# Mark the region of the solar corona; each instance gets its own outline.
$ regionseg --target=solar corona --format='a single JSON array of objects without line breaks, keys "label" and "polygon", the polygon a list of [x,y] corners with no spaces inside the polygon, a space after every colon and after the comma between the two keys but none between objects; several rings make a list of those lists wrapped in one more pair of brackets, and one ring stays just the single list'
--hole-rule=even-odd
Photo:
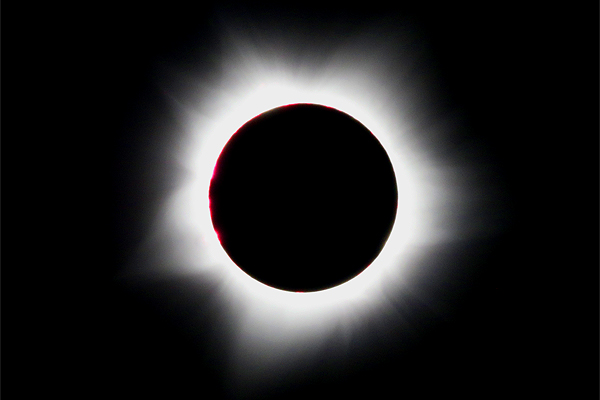
[{"label": "solar corona", "polygon": [[[496,228],[486,220],[472,221],[465,216],[479,213],[492,179],[481,179],[482,168],[463,153],[454,153],[448,137],[459,127],[436,107],[437,86],[427,60],[407,46],[415,41],[401,33],[394,37],[357,33],[356,40],[339,43],[328,52],[320,52],[309,42],[301,64],[279,52],[269,39],[251,41],[243,28],[231,26],[217,64],[206,70],[175,61],[160,76],[170,109],[160,152],[176,170],[176,185],[161,199],[160,209],[123,277],[138,285],[161,280],[176,289],[171,296],[175,303],[184,301],[179,282],[190,289],[190,299],[207,302],[215,313],[214,330],[222,336],[213,351],[221,357],[234,391],[251,393],[265,383],[300,379],[300,366],[320,361],[320,349],[331,348],[333,363],[344,363],[348,345],[359,336],[364,355],[385,354],[390,343],[397,343],[405,326],[399,323],[396,330],[380,330],[385,318],[402,318],[405,298],[428,302],[429,286],[444,281],[455,268],[446,256],[475,235],[488,235]],[[190,323],[206,326],[201,313],[190,315]],[[407,51],[393,58],[399,47]]]}]

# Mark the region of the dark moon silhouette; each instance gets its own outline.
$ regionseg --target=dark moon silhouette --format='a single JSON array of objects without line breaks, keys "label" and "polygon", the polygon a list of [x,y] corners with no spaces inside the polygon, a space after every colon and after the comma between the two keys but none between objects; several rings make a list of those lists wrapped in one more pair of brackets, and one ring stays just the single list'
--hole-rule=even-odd
[{"label": "dark moon silhouette", "polygon": [[248,121],[230,139],[219,156],[210,185],[209,197],[212,222],[221,244],[233,262],[249,275],[264,284],[284,290],[306,292],[327,289],[348,281],[368,267],[379,254],[388,238],[396,216],[398,193],[393,167],[383,147],[367,128],[349,115],[333,108],[311,104],[294,104],[270,110]]}]

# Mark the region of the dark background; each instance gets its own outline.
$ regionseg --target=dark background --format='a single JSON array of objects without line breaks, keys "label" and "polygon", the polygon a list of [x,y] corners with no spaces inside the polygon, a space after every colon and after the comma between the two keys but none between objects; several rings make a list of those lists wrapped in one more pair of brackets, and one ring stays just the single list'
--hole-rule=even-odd
[{"label": "dark background", "polygon": [[[145,172],[136,172],[138,147],[169,140],[147,115],[167,112],[152,71],[164,59],[185,62],[187,51],[206,52],[206,70],[212,70],[216,20],[278,21],[284,26],[336,27],[340,35],[380,17],[412,22],[429,44],[440,87],[440,107],[465,109],[469,128],[455,141],[468,140],[471,134],[485,144],[487,161],[494,166],[509,212],[503,234],[465,248],[468,257],[455,256],[457,262],[468,263],[469,277],[457,296],[445,291],[454,314],[416,313],[420,329],[409,347],[391,348],[386,357],[358,364],[351,372],[323,374],[268,394],[281,398],[330,395],[423,398],[444,395],[478,398],[565,396],[580,398],[598,385],[597,253],[598,45],[598,9],[555,8],[531,3],[508,5],[403,4],[395,6],[303,4],[266,6],[191,4],[176,1],[153,5],[116,2],[77,6],[43,5],[13,13],[17,22],[4,29],[9,47],[5,71],[5,142],[5,222],[5,306],[4,387],[22,393],[18,397],[44,393],[79,399],[101,394],[113,397],[170,394],[174,398],[198,397],[199,393],[215,399],[227,393],[218,356],[207,348],[220,337],[208,324],[220,313],[203,302],[211,292],[182,281],[154,289],[153,300],[113,282],[159,208],[159,200],[176,186],[177,169],[158,157]],[[206,349],[193,343],[184,321],[186,310],[205,308],[206,325],[199,324],[194,334],[206,338]],[[175,315],[163,312],[156,304],[176,286],[189,301]],[[151,192],[138,191],[127,177],[135,175],[160,181]],[[153,134],[145,144],[141,131]]]}]

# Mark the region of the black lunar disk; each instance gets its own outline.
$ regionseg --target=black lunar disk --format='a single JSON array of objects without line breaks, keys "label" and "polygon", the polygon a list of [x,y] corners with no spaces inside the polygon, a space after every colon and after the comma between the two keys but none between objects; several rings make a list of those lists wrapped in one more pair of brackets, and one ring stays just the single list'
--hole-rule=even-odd
[{"label": "black lunar disk", "polygon": [[209,197],[212,222],[221,244],[233,262],[249,275],[264,284],[284,290],[306,292],[327,289],[348,281],[367,268],[380,253],[393,227],[397,209],[398,193],[393,167],[383,147],[368,129],[354,118],[334,108],[311,104],[294,104],[273,109],[257,116],[242,126],[230,139],[219,156],[210,185]]}]

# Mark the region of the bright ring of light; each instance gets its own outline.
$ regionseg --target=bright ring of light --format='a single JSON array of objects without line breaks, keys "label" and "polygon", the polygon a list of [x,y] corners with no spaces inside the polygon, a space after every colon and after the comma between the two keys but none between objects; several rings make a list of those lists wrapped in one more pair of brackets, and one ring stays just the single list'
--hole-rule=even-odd
[{"label": "bright ring of light", "polygon": [[[209,278],[220,283],[219,301],[227,305],[230,312],[229,320],[233,326],[230,353],[233,365],[239,374],[257,376],[251,368],[278,370],[274,367],[299,343],[313,343],[338,326],[358,326],[363,316],[385,306],[382,291],[383,284],[400,284],[415,257],[420,256],[426,246],[452,234],[452,228],[436,229],[436,218],[452,191],[415,141],[412,127],[400,110],[412,101],[410,86],[405,91],[388,83],[389,77],[381,67],[386,57],[370,57],[371,46],[363,46],[340,53],[324,67],[310,70],[310,74],[294,70],[276,56],[269,62],[249,51],[230,57],[220,82],[197,100],[174,99],[179,111],[183,110],[182,122],[187,128],[187,143],[177,150],[177,157],[191,176],[173,195],[164,207],[164,213],[155,230],[155,238],[180,242],[163,269],[171,275],[183,271],[203,279]],[[398,191],[398,209],[393,229],[384,248],[374,262],[357,277],[339,286],[318,292],[296,293],[271,288],[249,277],[232,262],[219,243],[211,221],[208,192],[211,179],[219,154],[231,136],[250,119],[273,108],[296,103],[309,103],[333,107],[355,118],[373,133],[387,152],[394,169]]]}]

